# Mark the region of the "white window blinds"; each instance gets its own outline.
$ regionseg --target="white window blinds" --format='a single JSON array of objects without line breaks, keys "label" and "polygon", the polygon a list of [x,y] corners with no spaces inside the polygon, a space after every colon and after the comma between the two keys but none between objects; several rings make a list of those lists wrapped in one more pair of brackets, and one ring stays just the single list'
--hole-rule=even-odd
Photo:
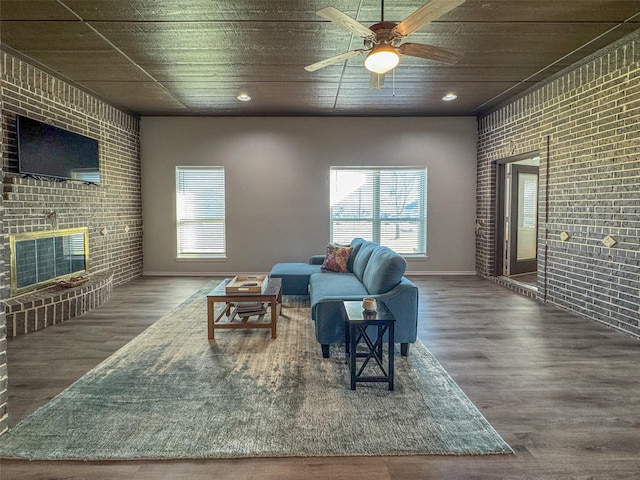
[{"label": "white window blinds", "polygon": [[330,185],[331,191],[331,242],[347,244],[355,237],[361,237],[386,246],[403,255],[426,256],[427,172],[425,168],[356,168],[334,167],[331,171]]},{"label": "white window blinds", "polygon": [[177,220],[177,235],[178,257],[224,257],[226,253],[225,220],[225,180],[223,167],[176,167]]}]

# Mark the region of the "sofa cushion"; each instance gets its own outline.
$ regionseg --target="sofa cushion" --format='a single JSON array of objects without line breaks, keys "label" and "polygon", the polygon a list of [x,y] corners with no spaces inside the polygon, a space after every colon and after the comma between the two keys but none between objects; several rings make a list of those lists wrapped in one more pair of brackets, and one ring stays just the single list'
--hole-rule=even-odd
[{"label": "sofa cushion", "polygon": [[399,284],[406,269],[406,260],[401,256],[387,247],[382,247],[378,246],[370,255],[362,280],[364,285],[370,294],[381,294],[390,290]]},{"label": "sofa cushion", "polygon": [[353,272],[353,265],[362,244],[366,243],[366,240],[359,238],[355,238],[351,241],[350,245],[352,249],[347,266],[348,272]]},{"label": "sofa cushion", "polygon": [[344,273],[347,272],[347,265],[352,249],[350,246],[343,246],[330,244],[327,248],[324,262],[322,264],[322,269],[328,270],[340,273]]},{"label": "sofa cushion", "polygon": [[309,281],[310,299],[312,306],[319,300],[327,298],[339,299],[345,296],[357,295],[366,296],[368,293],[363,284],[351,273],[337,273],[324,270],[319,273],[311,275]]},{"label": "sofa cushion", "polygon": [[368,241],[361,242],[361,244],[353,261],[353,267],[352,271],[358,279],[362,281],[367,264],[372,253],[375,249],[380,247],[376,244]]}]

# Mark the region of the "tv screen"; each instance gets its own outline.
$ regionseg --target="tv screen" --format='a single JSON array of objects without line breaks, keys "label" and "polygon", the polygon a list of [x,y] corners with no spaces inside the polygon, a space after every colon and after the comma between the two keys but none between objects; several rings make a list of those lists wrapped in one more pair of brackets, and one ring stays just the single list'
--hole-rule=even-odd
[{"label": "tv screen", "polygon": [[91,183],[100,183],[98,141],[87,137],[22,116],[17,115],[17,124],[19,173],[29,175],[51,177],[59,179],[73,179]]}]

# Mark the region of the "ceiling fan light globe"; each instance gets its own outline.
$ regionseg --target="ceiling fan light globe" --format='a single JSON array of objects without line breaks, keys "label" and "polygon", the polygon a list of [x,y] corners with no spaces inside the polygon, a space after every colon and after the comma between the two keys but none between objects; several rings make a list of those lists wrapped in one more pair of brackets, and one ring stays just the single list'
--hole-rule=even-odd
[{"label": "ceiling fan light globe", "polygon": [[375,49],[368,54],[365,60],[365,68],[374,73],[383,74],[391,70],[397,66],[399,62],[399,55],[391,46],[383,46]]}]

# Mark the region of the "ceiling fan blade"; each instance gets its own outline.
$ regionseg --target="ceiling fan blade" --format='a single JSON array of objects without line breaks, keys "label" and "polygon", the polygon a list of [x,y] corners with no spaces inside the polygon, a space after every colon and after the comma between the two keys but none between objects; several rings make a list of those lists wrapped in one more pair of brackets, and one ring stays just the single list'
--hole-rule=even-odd
[{"label": "ceiling fan blade", "polygon": [[421,28],[428,23],[447,13],[465,2],[467,0],[431,0],[411,14],[396,26],[393,31],[396,35],[404,37]]},{"label": "ceiling fan blade", "polygon": [[405,43],[396,48],[401,54],[416,57],[432,60],[450,65],[452,65],[458,62],[463,55],[458,52],[438,47],[428,45],[413,43]]},{"label": "ceiling fan blade", "polygon": [[367,50],[360,49],[341,54],[304,67],[305,70],[311,72],[315,71],[319,69],[339,62],[362,54],[363,53],[367,52]]},{"label": "ceiling fan blade", "polygon": [[371,71],[370,79],[369,88],[372,89],[380,90],[384,83],[385,78],[385,74],[379,74],[372,72]]},{"label": "ceiling fan blade", "polygon": [[330,21],[338,24],[349,30],[362,38],[375,37],[375,33],[370,29],[349,16],[333,7],[327,7],[316,12],[318,15]]}]

